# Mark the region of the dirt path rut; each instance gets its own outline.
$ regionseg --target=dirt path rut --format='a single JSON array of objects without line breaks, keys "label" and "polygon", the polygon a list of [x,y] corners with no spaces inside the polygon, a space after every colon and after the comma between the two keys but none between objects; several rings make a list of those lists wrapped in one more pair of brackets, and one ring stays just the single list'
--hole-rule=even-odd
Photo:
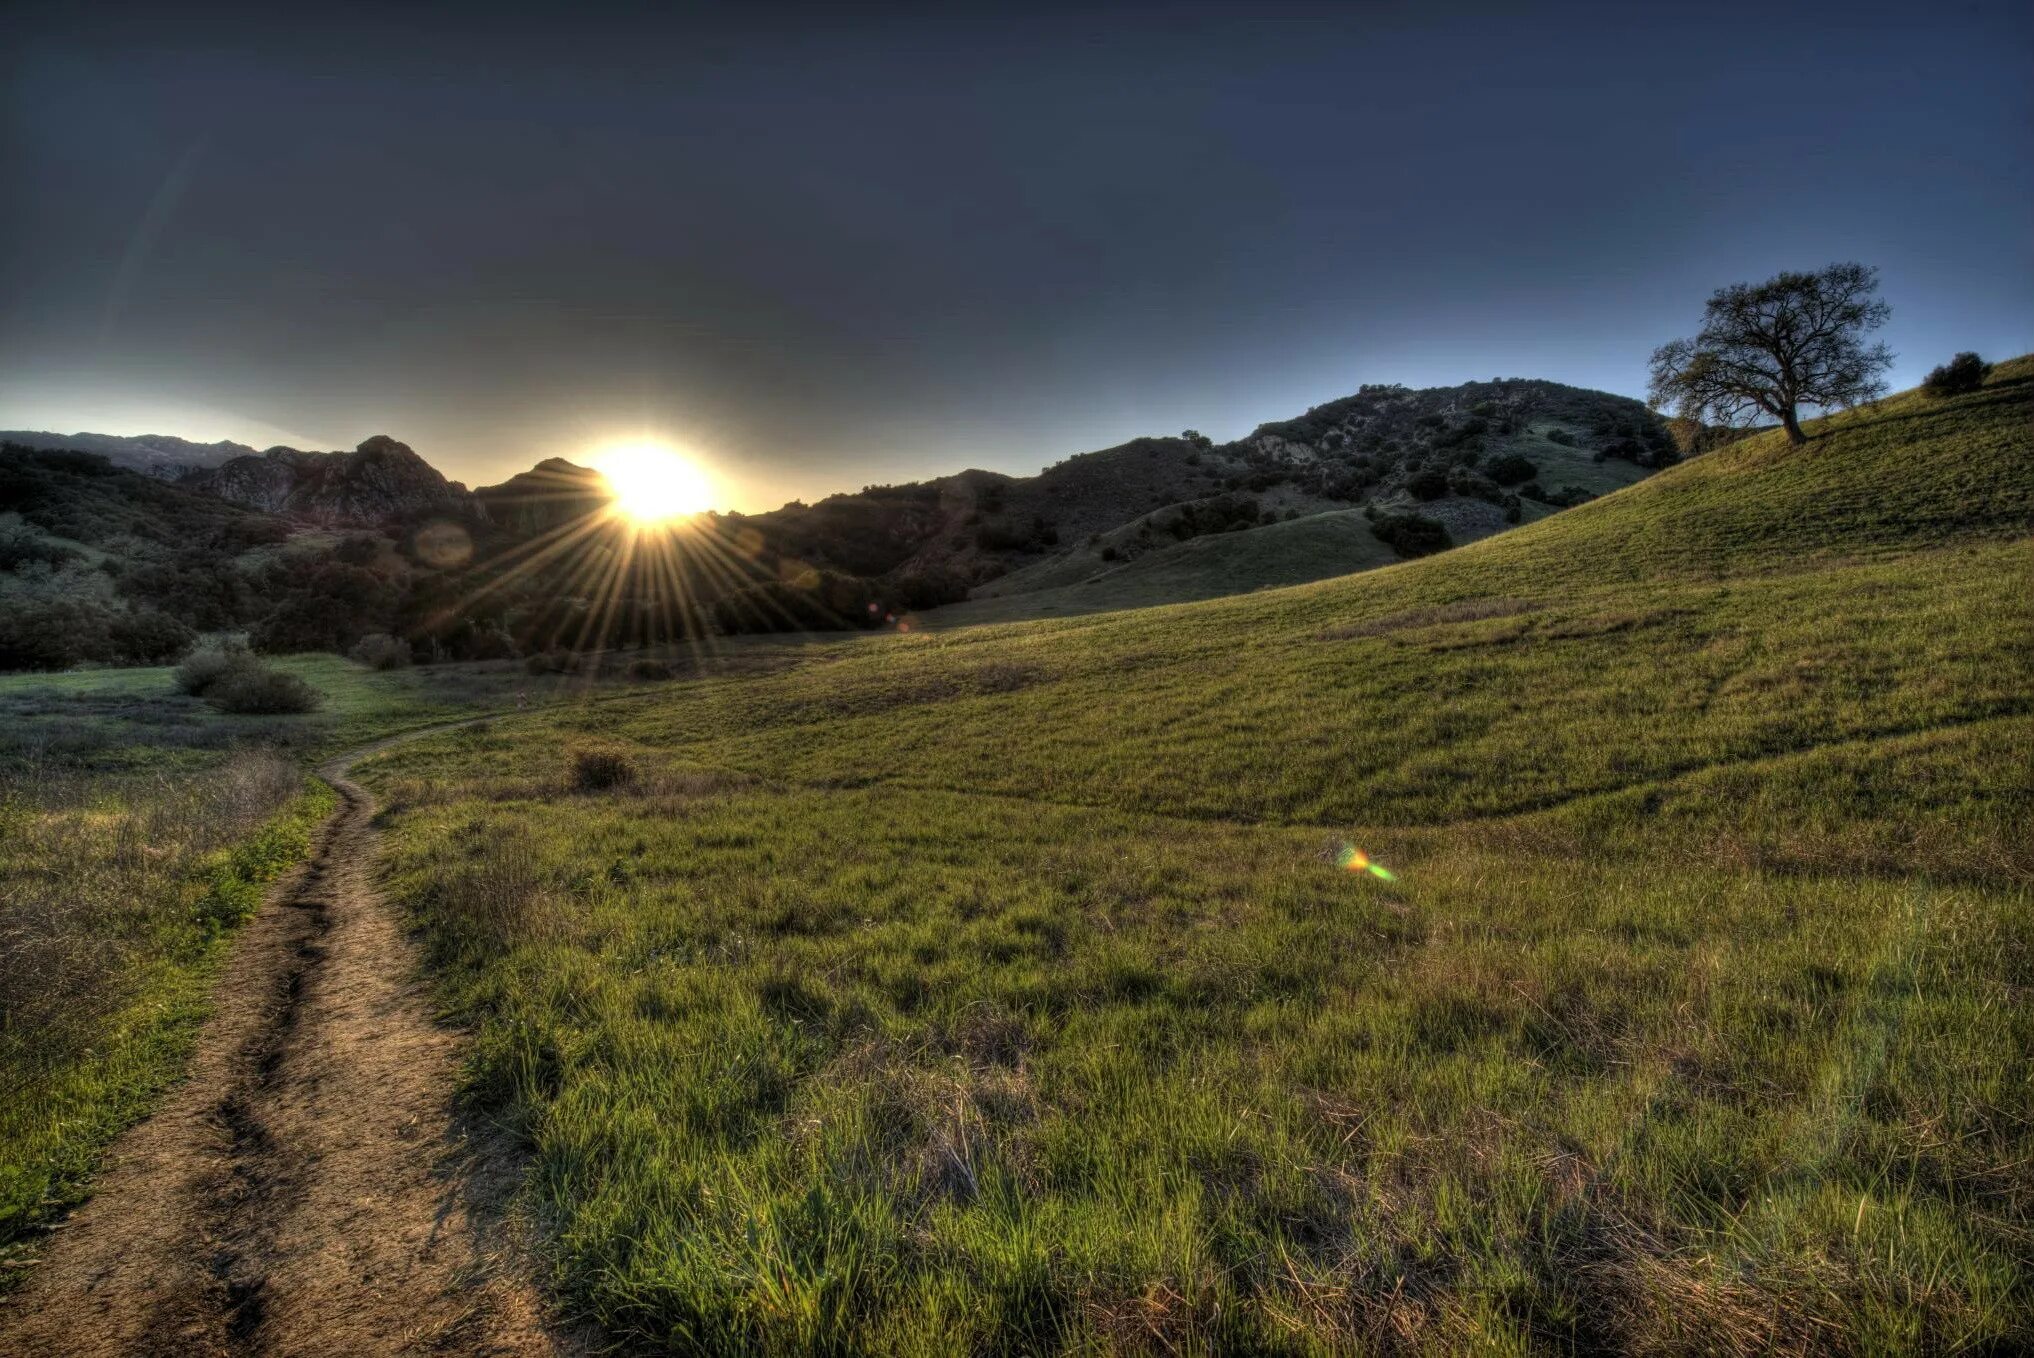
[{"label": "dirt path rut", "polygon": [[321,768],[343,802],[321,829],[310,863],[282,882],[235,944],[186,1081],[154,1116],[117,1141],[89,1199],[62,1227],[31,1281],[0,1309],[0,1354],[207,1355],[551,1354],[578,1351],[553,1331],[508,1239],[501,1212],[511,1189],[511,1157],[456,1114],[452,1101],[458,1038],[433,1022],[410,942],[374,884],[373,799],[344,775],[356,761],[395,742],[387,740],[340,757]]}]

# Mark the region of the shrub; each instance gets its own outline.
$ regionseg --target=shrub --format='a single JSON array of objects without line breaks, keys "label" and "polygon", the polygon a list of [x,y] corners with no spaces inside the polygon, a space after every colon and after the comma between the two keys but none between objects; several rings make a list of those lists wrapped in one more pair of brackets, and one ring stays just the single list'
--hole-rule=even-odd
[{"label": "shrub", "polygon": [[362,638],[350,653],[352,659],[377,671],[393,670],[409,666],[413,659],[411,647],[407,641],[386,633],[372,633]]},{"label": "shrub", "polygon": [[1548,431],[1544,437],[1550,442],[1562,446],[1575,447],[1575,436],[1565,429],[1556,428]]},{"label": "shrub", "polygon": [[1932,396],[1943,397],[1971,392],[1980,388],[1990,373],[1991,365],[1986,363],[1975,352],[1960,352],[1949,363],[1937,367],[1928,374],[1922,386]]},{"label": "shrub", "polygon": [[1535,479],[1538,469],[1530,459],[1518,454],[1508,454],[1493,461],[1486,470],[1490,478],[1501,486],[1514,486]]},{"label": "shrub", "polygon": [[191,654],[174,670],[174,683],[180,692],[194,696],[202,696],[229,674],[243,668],[259,668],[258,662],[245,649],[230,646],[217,650],[198,651]]},{"label": "shrub", "polygon": [[976,537],[977,546],[984,551],[1012,551],[1024,549],[1032,544],[1032,534],[1007,524],[986,523],[977,530]]},{"label": "shrub", "polygon": [[1418,500],[1429,501],[1438,499],[1448,494],[1449,486],[1446,472],[1430,468],[1415,473],[1407,482],[1407,488]]},{"label": "shrub", "polygon": [[322,704],[322,694],[296,675],[250,663],[233,668],[209,686],[204,695],[207,702],[221,711],[236,714],[259,715],[303,713],[315,710]]},{"label": "shrub", "polygon": [[197,632],[181,621],[153,607],[141,606],[113,616],[109,624],[109,634],[118,659],[129,663],[160,664],[174,662],[188,653],[197,640]]},{"label": "shrub", "polygon": [[626,669],[627,677],[636,680],[668,680],[674,678],[674,672],[669,664],[662,660],[651,658],[639,658],[630,662]]},{"label": "shrub", "polygon": [[1389,545],[1400,558],[1413,558],[1444,550],[1454,545],[1446,527],[1438,521],[1418,514],[1390,514],[1381,516],[1370,525],[1374,536]]},{"label": "shrub", "polygon": [[576,788],[583,791],[611,790],[630,786],[636,781],[636,768],[628,757],[616,751],[580,751],[575,757],[573,783]]}]

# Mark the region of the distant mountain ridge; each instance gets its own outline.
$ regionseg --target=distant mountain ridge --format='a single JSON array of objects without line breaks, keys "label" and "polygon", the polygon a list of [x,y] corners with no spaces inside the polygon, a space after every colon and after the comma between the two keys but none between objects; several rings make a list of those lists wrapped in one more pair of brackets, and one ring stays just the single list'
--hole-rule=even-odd
[{"label": "distant mountain ridge", "polygon": [[[499,484],[468,490],[387,434],[332,453],[87,435],[23,437],[0,456],[0,557],[0,590],[60,613],[85,592],[106,597],[107,643],[81,659],[142,654],[114,636],[143,619],[149,636],[241,626],[265,649],[345,649],[369,631],[396,631],[441,657],[547,652],[708,633],[870,627],[935,611],[928,625],[1096,611],[1232,593],[1350,573],[1490,535],[1629,484],[1678,459],[1673,435],[1654,412],[1632,399],[1525,378],[1419,390],[1377,385],[1221,445],[1190,430],[1069,457],[1029,477],[972,469],[913,484],[878,486],[756,514],[709,514],[665,548],[637,551],[631,530],[605,513],[610,499],[599,472],[553,457]],[[53,612],[21,636],[88,628]]]},{"label": "distant mountain ridge", "polygon": [[168,435],[118,436],[85,432],[64,435],[46,431],[0,431],[0,442],[52,450],[85,452],[105,457],[112,465],[172,481],[190,472],[219,466],[235,458],[256,455],[257,449],[231,441],[199,443]]}]

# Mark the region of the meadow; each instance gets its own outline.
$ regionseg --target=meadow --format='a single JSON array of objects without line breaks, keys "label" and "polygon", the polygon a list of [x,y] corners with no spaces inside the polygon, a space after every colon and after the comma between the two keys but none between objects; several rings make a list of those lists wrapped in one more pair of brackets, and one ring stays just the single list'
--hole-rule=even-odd
[{"label": "meadow", "polygon": [[[1805,449],[1759,435],[1552,518],[1441,556],[1273,593],[1070,620],[916,633],[801,653],[782,672],[664,687],[583,710],[566,705],[405,745],[360,767],[386,804],[390,884],[423,930],[447,1011],[472,1027],[467,1095],[523,1135],[560,1295],[627,1346],[671,1352],[2003,1352],[2034,1333],[2034,909],[2034,705],[2032,361],[1952,401],[1911,394],[1817,424]],[[1388,866],[1392,880],[1346,869],[1351,847]]]},{"label": "meadow", "polygon": [[[33,1249],[44,1233],[86,1190],[99,1152],[182,1074],[230,936],[254,911],[267,884],[302,861],[335,795],[305,767],[310,761],[393,733],[526,705],[599,700],[624,682],[594,675],[530,676],[520,664],[494,663],[377,671],[335,656],[306,655],[274,662],[312,685],[324,700],[318,712],[287,716],[233,716],[177,691],[170,668],[135,668],[0,676],[0,1262]],[[736,672],[768,670],[787,649],[751,645],[719,663]],[[19,1275],[0,1270],[0,1290]]]}]

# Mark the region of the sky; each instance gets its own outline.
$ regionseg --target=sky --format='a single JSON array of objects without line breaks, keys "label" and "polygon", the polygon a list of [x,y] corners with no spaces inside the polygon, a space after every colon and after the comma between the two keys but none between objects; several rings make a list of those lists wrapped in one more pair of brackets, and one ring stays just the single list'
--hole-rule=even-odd
[{"label": "sky", "polygon": [[1111,6],[563,8],[548,17],[509,6],[235,8],[12,4],[0,18],[0,427],[167,435],[324,449],[388,432],[469,485],[636,436],[672,440],[701,459],[725,508],[747,509],[980,466],[1022,475],[1077,452],[1190,427],[1224,440],[1378,381],[1426,385],[1526,375],[1642,396],[1650,349],[1695,327],[1712,288],[1850,258],[1881,268],[1897,388],[1964,348],[2001,358],[2034,348],[2034,5],[1634,5]]}]

